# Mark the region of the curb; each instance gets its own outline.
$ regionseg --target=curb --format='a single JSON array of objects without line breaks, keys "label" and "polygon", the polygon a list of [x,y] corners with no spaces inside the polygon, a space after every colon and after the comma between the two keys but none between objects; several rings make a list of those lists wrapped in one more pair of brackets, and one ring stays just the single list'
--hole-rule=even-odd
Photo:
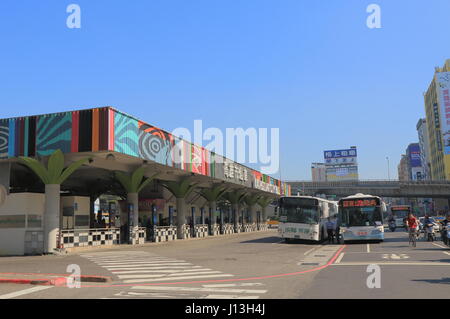
[{"label": "curb", "polygon": [[[63,286],[67,286],[68,276],[64,277],[60,277],[51,279],[22,279],[4,278],[0,278],[0,284],[5,284],[7,283],[16,284],[43,285],[47,285],[60,287]],[[90,282],[105,283],[111,281],[111,277],[97,276],[81,276],[77,278],[79,278],[80,282]]]}]

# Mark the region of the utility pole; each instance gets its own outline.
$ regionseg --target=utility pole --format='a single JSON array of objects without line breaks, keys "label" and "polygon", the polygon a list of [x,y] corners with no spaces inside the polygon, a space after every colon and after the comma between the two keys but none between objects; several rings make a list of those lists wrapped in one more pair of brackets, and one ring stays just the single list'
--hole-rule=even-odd
[{"label": "utility pole", "polygon": [[389,157],[386,157],[388,168],[388,179],[390,182],[390,166]]}]

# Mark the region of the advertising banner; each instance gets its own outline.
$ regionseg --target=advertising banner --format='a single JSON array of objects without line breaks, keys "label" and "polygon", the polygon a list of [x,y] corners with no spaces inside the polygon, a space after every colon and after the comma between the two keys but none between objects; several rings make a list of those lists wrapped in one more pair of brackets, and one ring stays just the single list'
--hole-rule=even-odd
[{"label": "advertising banner", "polygon": [[357,152],[356,148],[351,148],[353,149],[335,150],[324,151],[324,155],[325,165],[356,165],[357,163]]},{"label": "advertising banner", "polygon": [[442,72],[437,74],[438,89],[439,93],[441,112],[441,128],[443,148],[445,155],[450,155],[450,72]]},{"label": "advertising banner", "polygon": [[411,168],[422,167],[421,162],[420,149],[420,145],[418,144],[411,144],[410,146],[409,144],[408,150],[410,165]]}]

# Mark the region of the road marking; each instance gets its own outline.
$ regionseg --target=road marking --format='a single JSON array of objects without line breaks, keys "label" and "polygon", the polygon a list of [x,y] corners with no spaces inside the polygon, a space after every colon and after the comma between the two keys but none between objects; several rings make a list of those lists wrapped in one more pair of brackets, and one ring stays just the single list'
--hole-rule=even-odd
[{"label": "road marking", "polygon": [[396,259],[394,260],[403,259],[409,259],[409,256],[405,254],[398,254],[400,255],[394,254],[383,254],[382,257],[384,259]]},{"label": "road marking", "polygon": [[143,273],[185,273],[193,271],[209,271],[213,269],[205,268],[201,268],[200,266],[196,266],[196,268],[188,269],[170,269],[164,268],[164,270],[160,269],[154,270],[148,270],[128,271],[112,271],[113,274],[124,274]]},{"label": "road marking", "polygon": [[220,284],[206,285],[202,285],[203,287],[208,288],[214,288],[237,287],[254,286],[261,286],[264,284],[260,283],[239,283],[235,284]]},{"label": "road marking", "polygon": [[165,277],[166,278],[146,279],[139,279],[125,280],[124,283],[132,283],[147,282],[164,281],[179,280],[186,279],[205,278],[224,277],[231,277],[235,275],[229,274],[218,274],[216,275],[207,275],[191,276],[173,277],[169,278]]},{"label": "road marking", "polygon": [[373,264],[378,265],[395,265],[395,266],[399,265],[408,266],[449,266],[450,264],[449,262],[379,262],[373,261],[371,262],[347,262],[335,264],[331,264],[337,266],[364,266]]},{"label": "road marking", "polygon": [[0,295],[0,299],[9,299],[33,293],[39,291],[51,288],[53,288],[53,286],[36,286],[38,287],[34,287],[26,289],[11,293],[2,295]]},{"label": "road marking", "polygon": [[[296,276],[301,275],[312,272],[316,272],[327,268],[332,265],[339,255],[348,245],[341,245],[334,255],[332,255],[328,262],[324,265],[310,269],[308,269],[291,273],[283,273],[279,274],[267,275],[255,277],[240,278],[224,279],[219,279],[191,281],[184,282],[166,283],[169,284],[194,284],[201,283],[234,282],[238,282],[254,280],[270,279],[283,277]],[[123,284],[118,284],[98,285],[100,284],[92,285],[82,285],[82,288],[100,288],[123,287],[128,287],[135,286],[135,284]],[[139,286],[151,286],[163,284],[158,282],[154,283],[144,283]]]},{"label": "road marking", "polygon": [[434,245],[441,248],[447,249],[449,247],[446,247],[436,243],[431,243]]},{"label": "road marking", "polygon": [[[118,275],[119,279],[127,279],[146,278],[157,278],[178,276],[183,275],[179,273],[171,274],[173,273],[169,274],[161,274],[145,275],[139,274],[141,275]],[[219,271],[205,271],[201,272],[195,271],[196,272],[190,272],[185,274],[187,275],[191,275],[210,274],[215,274],[222,273]]]},{"label": "road marking", "polygon": [[315,249],[317,249],[315,247],[310,249],[304,253],[305,257],[307,255]]},{"label": "road marking", "polygon": [[234,293],[265,293],[268,291],[266,290],[241,289],[223,288],[218,288],[192,287],[188,287],[158,286],[135,286],[131,289],[143,290],[164,291],[178,291],[201,292],[211,292]]},{"label": "road marking", "polygon": [[192,265],[191,263],[174,261],[162,262],[142,261],[130,261],[128,262],[119,262],[112,264],[98,264],[99,266],[106,267],[118,267],[130,265],[139,266],[144,265],[153,266],[151,265],[160,266],[175,266]]},{"label": "road marking", "polygon": [[442,252],[445,254],[450,255],[450,252]]},{"label": "road marking", "polygon": [[209,295],[203,298],[206,299],[259,299],[259,296],[250,296],[242,295],[244,296],[238,295]]},{"label": "road marking", "polygon": [[[166,266],[166,268],[170,268],[172,266],[182,266],[180,265],[188,266],[193,265],[190,263],[181,263],[177,264],[138,264],[134,266],[134,268],[148,266]],[[122,268],[126,266],[130,267],[131,266],[134,264],[123,264],[125,265],[107,266],[102,266],[105,268],[109,269]]]},{"label": "road marking", "polygon": [[370,245],[371,244],[367,243],[367,253],[370,253]]},{"label": "road marking", "polygon": [[345,253],[342,252],[336,260],[335,263],[338,264],[340,263],[343,258]]},{"label": "road marking", "polygon": [[144,270],[163,269],[186,269],[197,268],[201,268],[201,266],[175,266],[157,267],[143,267],[139,266],[137,267],[127,267],[115,268],[111,269],[111,272],[115,273],[118,270],[131,270],[129,271],[136,270]]}]

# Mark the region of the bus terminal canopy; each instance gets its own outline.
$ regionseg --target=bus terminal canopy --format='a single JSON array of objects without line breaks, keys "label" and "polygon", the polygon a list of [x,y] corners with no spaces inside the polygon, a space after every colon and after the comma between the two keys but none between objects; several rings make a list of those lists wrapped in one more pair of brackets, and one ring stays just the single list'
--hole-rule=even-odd
[{"label": "bus terminal canopy", "polygon": [[[113,177],[112,171],[131,172],[139,166],[145,166],[147,177],[158,172],[158,180],[176,181],[189,175],[201,187],[206,187],[214,183],[223,183],[232,188],[238,188],[274,196],[289,196],[291,192],[290,185],[235,162],[199,146],[177,137],[163,130],[132,117],[111,107],[103,107],[83,110],[16,118],[0,119],[0,169],[3,177],[0,181],[9,192],[34,191],[42,188],[37,177],[17,162],[17,157],[24,156],[44,159],[59,149],[65,154],[66,165],[83,157],[91,158],[88,164],[78,171],[62,187],[74,194],[81,195],[99,183],[105,189],[116,187],[116,182]],[[147,193],[153,192],[147,189]]]}]

